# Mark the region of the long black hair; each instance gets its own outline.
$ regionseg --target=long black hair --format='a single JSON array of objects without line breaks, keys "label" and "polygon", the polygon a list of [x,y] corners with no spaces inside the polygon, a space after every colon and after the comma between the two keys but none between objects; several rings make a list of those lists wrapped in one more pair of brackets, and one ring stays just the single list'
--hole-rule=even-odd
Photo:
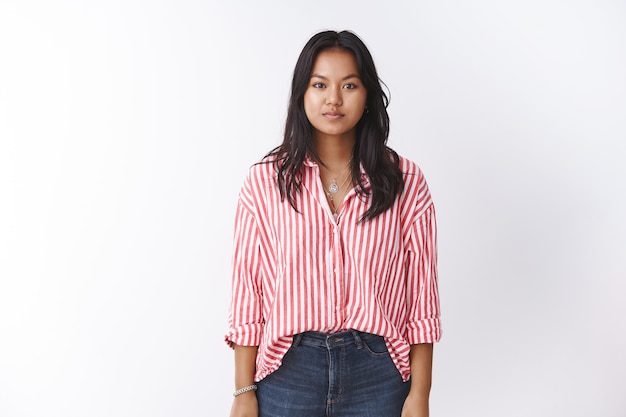
[{"label": "long black hair", "polygon": [[[350,31],[324,31],[314,35],[305,45],[299,56],[294,70],[283,142],[267,154],[274,162],[277,172],[277,180],[281,198],[287,198],[294,209],[298,210],[294,196],[301,191],[302,166],[307,155],[318,163],[323,163],[313,145],[313,129],[304,111],[304,96],[310,82],[311,73],[315,60],[320,52],[330,49],[341,49],[349,52],[354,56],[361,80],[367,91],[366,111],[357,124],[356,142],[353,151],[351,166],[352,177],[362,198],[371,197],[371,205],[360,220],[371,220],[392,206],[397,195],[402,192],[404,185],[398,154],[386,145],[389,133],[389,116],[387,110],[389,99],[382,88],[382,82],[379,78],[371,54],[360,38]],[[362,181],[360,173],[360,163],[368,175],[371,188],[366,188]]]}]

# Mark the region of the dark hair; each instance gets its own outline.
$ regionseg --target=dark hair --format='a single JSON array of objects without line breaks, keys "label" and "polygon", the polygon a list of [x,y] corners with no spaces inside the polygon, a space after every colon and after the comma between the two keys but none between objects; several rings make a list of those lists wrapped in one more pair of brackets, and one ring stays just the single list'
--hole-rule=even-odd
[{"label": "dark hair", "polygon": [[[307,154],[318,163],[322,162],[313,145],[313,129],[304,111],[304,96],[309,84],[312,70],[315,60],[320,52],[329,49],[341,49],[349,52],[354,56],[360,77],[367,92],[366,105],[368,109],[357,124],[357,136],[351,164],[352,177],[358,186],[357,191],[363,199],[371,195],[371,205],[360,220],[373,219],[392,206],[397,195],[402,192],[404,184],[398,154],[386,145],[389,133],[389,117],[387,111],[389,99],[383,90],[371,54],[363,42],[351,31],[324,31],[314,35],[306,44],[299,56],[294,70],[283,142],[265,156],[272,156],[277,170],[277,180],[281,198],[287,198],[293,208],[297,210],[294,196],[301,190],[302,166]],[[361,179],[360,168],[361,162],[369,178],[371,189],[366,189]]]}]

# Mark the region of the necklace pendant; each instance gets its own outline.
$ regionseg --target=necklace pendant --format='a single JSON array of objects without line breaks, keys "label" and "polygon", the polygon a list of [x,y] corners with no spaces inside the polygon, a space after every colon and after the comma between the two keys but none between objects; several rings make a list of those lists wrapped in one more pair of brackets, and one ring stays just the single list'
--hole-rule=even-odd
[{"label": "necklace pendant", "polygon": [[333,194],[337,193],[337,192],[339,188],[335,181],[333,183],[329,185],[328,190],[329,192]]}]

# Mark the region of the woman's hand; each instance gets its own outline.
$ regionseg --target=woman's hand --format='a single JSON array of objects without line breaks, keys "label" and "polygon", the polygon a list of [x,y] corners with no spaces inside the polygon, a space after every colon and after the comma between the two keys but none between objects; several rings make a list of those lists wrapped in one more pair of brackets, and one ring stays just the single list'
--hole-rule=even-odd
[{"label": "woman's hand", "polygon": [[409,392],[402,409],[401,417],[429,417],[429,397],[431,385],[432,373],[433,344],[417,344],[411,346],[410,356],[411,378],[411,386]]},{"label": "woman's hand", "polygon": [[[255,361],[258,348],[257,346],[242,346],[234,344],[235,368],[235,388],[240,389],[244,387],[248,387],[254,384]],[[258,417],[258,405],[256,391],[252,390],[243,393],[235,397],[232,405],[230,417]]]},{"label": "woman's hand", "polygon": [[230,417],[258,417],[258,404],[255,392],[251,391],[239,395],[234,399],[233,404],[231,410]]},{"label": "woman's hand", "polygon": [[401,417],[429,417],[429,406],[428,397],[412,394],[414,393],[410,392],[405,401],[402,410]]}]

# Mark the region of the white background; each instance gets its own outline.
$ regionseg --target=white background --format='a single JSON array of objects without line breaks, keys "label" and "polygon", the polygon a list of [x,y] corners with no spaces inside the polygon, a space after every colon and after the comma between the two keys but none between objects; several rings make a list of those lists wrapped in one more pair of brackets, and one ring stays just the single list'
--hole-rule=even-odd
[{"label": "white background", "polygon": [[432,416],[591,416],[622,417],[626,415],[626,43],[626,2],[605,0],[421,1],[271,1],[0,1],[0,417],[166,417],[227,416],[232,396],[232,354],[223,341],[226,325],[232,230],[237,191],[248,167],[280,142],[293,67],[305,40],[321,29],[352,29],[365,40],[391,93],[391,146],[423,167],[438,209],[441,290],[444,334],[435,352]]}]

